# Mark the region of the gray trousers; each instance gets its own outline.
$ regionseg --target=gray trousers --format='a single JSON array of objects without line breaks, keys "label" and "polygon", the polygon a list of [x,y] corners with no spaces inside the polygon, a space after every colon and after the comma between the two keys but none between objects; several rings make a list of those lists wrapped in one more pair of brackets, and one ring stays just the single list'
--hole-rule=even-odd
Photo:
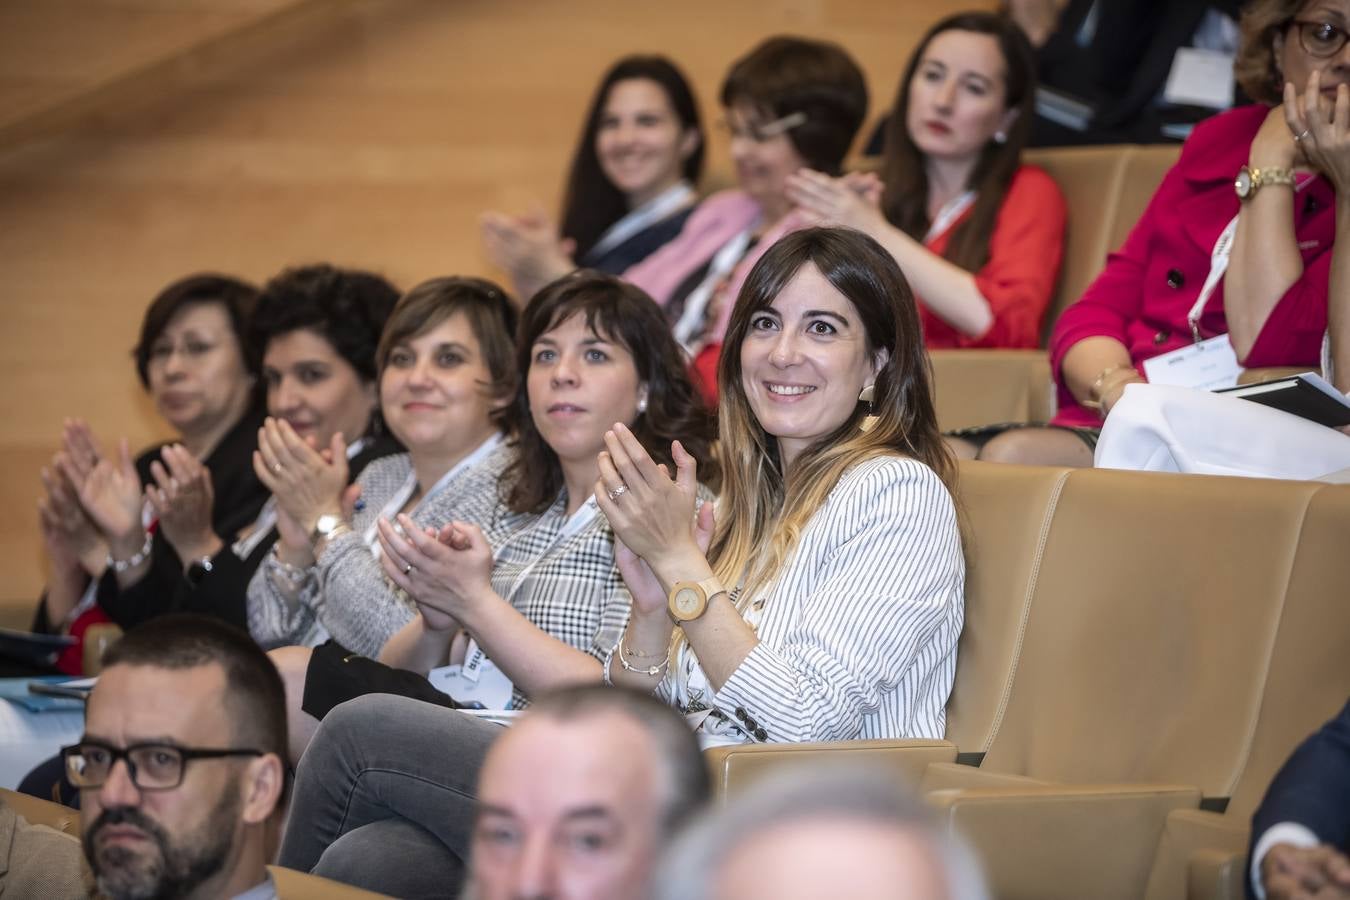
[{"label": "gray trousers", "polygon": [[[451,886],[443,883],[467,862],[475,812],[477,777],[489,746],[503,728],[458,711],[394,695],[370,694],[339,705],[326,716],[300,762],[279,863],[288,868],[328,875],[371,890],[406,897],[417,893],[409,877],[438,884],[442,897]],[[399,846],[389,846],[382,836],[398,837]],[[417,829],[401,827],[400,819]]]}]

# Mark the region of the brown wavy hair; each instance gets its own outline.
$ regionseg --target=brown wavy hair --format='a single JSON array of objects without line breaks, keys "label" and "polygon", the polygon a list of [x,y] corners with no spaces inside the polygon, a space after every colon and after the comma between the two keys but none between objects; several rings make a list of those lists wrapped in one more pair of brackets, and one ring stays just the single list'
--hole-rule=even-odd
[{"label": "brown wavy hair", "polygon": [[970,215],[954,228],[943,257],[966,271],[975,272],[987,262],[993,229],[1009,185],[1021,162],[1021,154],[1029,138],[1033,119],[1036,84],[1036,53],[1019,27],[1005,16],[984,12],[955,14],[937,23],[922,39],[909,61],[899,86],[887,128],[881,171],[884,188],[881,208],[890,222],[915,240],[922,241],[931,224],[927,210],[929,186],[923,156],[908,131],[909,90],[928,45],[939,34],[956,29],[995,37],[1005,64],[1005,109],[1019,111],[1002,142],[988,140],[971,175],[969,185],[977,194]]},{"label": "brown wavy hair", "polygon": [[629,427],[655,461],[676,470],[670,455],[671,442],[677,439],[699,463],[699,480],[706,485],[716,486],[718,467],[712,453],[716,422],[693,384],[686,360],[661,309],[643,290],[618,278],[590,270],[580,270],[549,283],[534,296],[523,311],[516,344],[516,356],[520,379],[509,411],[516,435],[517,456],[501,477],[502,501],[515,512],[543,513],[555,500],[565,484],[560,460],[540,434],[531,416],[528,393],[528,375],[536,339],[575,315],[584,315],[587,327],[600,337],[622,346],[631,355],[640,381],[647,386],[647,407]]},{"label": "brown wavy hair", "polygon": [[1234,77],[1245,93],[1255,101],[1272,107],[1281,104],[1284,82],[1284,77],[1274,50],[1275,35],[1287,32],[1290,25],[1301,9],[1308,5],[1308,0],[1252,0],[1243,11],[1240,20],[1241,41],[1234,63]]}]

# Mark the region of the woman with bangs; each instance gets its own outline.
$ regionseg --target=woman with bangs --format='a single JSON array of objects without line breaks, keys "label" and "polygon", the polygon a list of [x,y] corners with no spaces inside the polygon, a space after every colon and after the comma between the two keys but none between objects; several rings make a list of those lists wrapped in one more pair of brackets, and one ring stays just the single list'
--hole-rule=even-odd
[{"label": "woman with bangs", "polygon": [[800,209],[820,221],[855,228],[875,238],[896,258],[918,298],[926,345],[930,348],[1035,348],[1039,343],[1043,318],[1056,286],[1064,244],[1067,208],[1058,186],[1044,170],[1020,162],[1034,116],[1036,62],[1032,48],[1016,23],[986,11],[955,14],[934,25],[910,58],[889,121],[879,180],[870,173],[835,178],[806,169],[789,180],[789,194]]},{"label": "woman with bangs", "polygon": [[[416,285],[393,307],[375,353],[378,397],[385,427],[406,450],[368,464],[349,490],[348,446],[341,432],[332,431],[325,446],[316,448],[300,434],[307,423],[270,417],[259,431],[253,469],[274,494],[279,539],[248,585],[248,627],[263,647],[315,646],[332,637],[349,650],[372,655],[413,616],[412,606],[382,574],[376,521],[405,514],[422,526],[479,515],[470,504],[495,482],[507,458],[502,454],[505,396],[515,380],[510,351],[516,316],[503,291],[489,281],[471,278],[438,278]],[[283,653],[273,659],[290,678],[297,662]]]},{"label": "woman with bangs", "polygon": [[[418,616],[385,646],[378,661],[315,651],[303,689],[303,713],[322,722],[299,763],[290,821],[280,862],[393,895],[453,895],[459,860],[467,860],[477,772],[501,721],[545,689],[602,678],[602,661],[618,639],[628,618],[630,595],[615,564],[614,535],[593,494],[606,434],[618,421],[656,448],[669,448],[676,437],[704,459],[710,452],[713,422],[687,373],[685,359],[658,307],[636,287],[613,277],[582,271],[555,281],[534,297],[523,313],[515,358],[524,373],[511,405],[515,428],[513,460],[490,495],[497,509],[479,522],[446,522],[433,532],[406,518],[379,524],[385,574],[418,606]],[[674,459],[658,452],[658,461],[673,468]]]},{"label": "woman with bangs", "polygon": [[850,229],[809,229],[784,237],[752,269],[732,314],[720,366],[723,485],[715,513],[706,503],[696,516],[696,456],[674,444],[675,476],[662,472],[639,437],[619,425],[607,436],[596,495],[620,542],[619,563],[633,597],[633,616],[605,667],[608,681],[657,693],[687,714],[705,744],[901,737],[942,738],[963,615],[964,562],[952,492],[956,468],[936,428],[926,357],[914,300],[894,259],[874,240]]},{"label": "woman with bangs", "polygon": [[572,163],[558,227],[539,214],[515,217],[493,212],[483,214],[481,225],[485,247],[493,263],[508,273],[522,303],[547,283],[579,266],[616,275],[637,264],[677,235],[697,203],[696,187],[703,170],[705,142],[697,103],[685,77],[673,62],[662,56],[635,55],[622,58],[605,73],[592,100]]}]

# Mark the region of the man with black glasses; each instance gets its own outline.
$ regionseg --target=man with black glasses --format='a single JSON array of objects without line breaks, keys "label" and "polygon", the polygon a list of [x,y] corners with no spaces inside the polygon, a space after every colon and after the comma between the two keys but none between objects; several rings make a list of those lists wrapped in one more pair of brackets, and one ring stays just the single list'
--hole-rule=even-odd
[{"label": "man with black glasses", "polygon": [[270,855],[268,831],[283,799],[286,728],[283,685],[273,665],[247,635],[218,621],[194,616],[167,616],[135,628],[110,649],[88,704],[83,741],[63,750],[68,779],[80,790],[84,849],[101,893],[110,898],[273,898],[276,894],[265,867]]}]

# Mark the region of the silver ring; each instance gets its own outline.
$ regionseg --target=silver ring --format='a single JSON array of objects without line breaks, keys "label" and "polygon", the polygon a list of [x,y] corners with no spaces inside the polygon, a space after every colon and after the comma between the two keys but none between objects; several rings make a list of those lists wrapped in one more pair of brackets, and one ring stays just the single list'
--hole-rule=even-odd
[{"label": "silver ring", "polygon": [[1294,137],[1294,141],[1297,143],[1302,141],[1304,138],[1308,137],[1310,133],[1310,129],[1305,129],[1299,134]]},{"label": "silver ring", "polygon": [[414,566],[410,563],[405,563],[403,570],[403,574],[406,576],[410,574],[414,570]]},{"label": "silver ring", "polygon": [[616,488],[608,491],[607,496],[611,502],[617,500],[617,498],[626,492],[627,488],[626,484],[622,483]]}]

